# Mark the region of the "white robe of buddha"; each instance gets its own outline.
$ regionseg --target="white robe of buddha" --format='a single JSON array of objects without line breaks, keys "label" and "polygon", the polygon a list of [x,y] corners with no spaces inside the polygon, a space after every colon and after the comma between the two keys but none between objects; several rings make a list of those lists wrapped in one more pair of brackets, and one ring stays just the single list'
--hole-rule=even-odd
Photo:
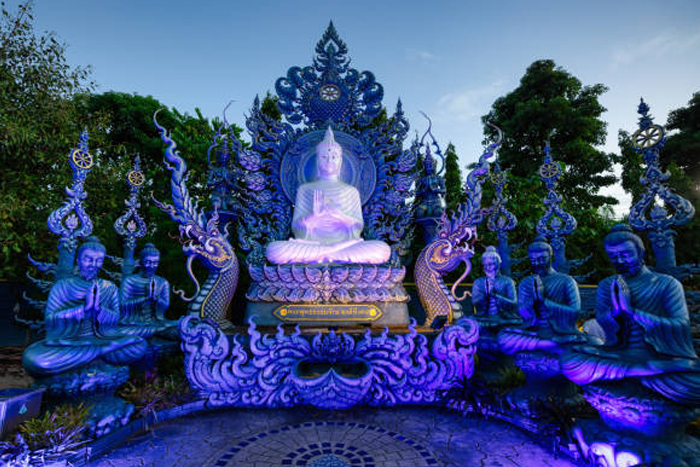
[{"label": "white robe of buddha", "polygon": [[385,242],[375,240],[365,241],[360,237],[364,225],[359,191],[354,187],[338,179],[342,162],[342,148],[334,139],[332,131],[329,126],[324,140],[316,147],[318,180],[301,185],[297,192],[292,224],[292,232],[294,236],[287,241],[276,241],[269,244],[266,250],[266,257],[273,264],[333,263],[348,264],[379,264],[387,262],[391,254],[391,249]]}]

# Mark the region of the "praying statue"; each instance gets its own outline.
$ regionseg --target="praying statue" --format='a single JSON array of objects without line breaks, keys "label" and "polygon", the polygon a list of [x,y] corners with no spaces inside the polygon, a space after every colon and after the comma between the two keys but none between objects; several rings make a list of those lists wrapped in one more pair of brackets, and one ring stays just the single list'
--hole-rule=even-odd
[{"label": "praying statue", "polygon": [[266,251],[267,259],[274,264],[313,263],[374,264],[386,263],[391,255],[391,249],[386,243],[376,240],[365,241],[360,237],[364,225],[360,196],[357,189],[339,179],[343,159],[342,148],[334,139],[333,132],[329,125],[324,140],[316,147],[316,158],[317,180],[303,184],[298,188],[292,222],[292,230],[294,237],[286,241],[275,241],[269,244]]},{"label": "praying statue", "polygon": [[127,276],[122,281],[120,291],[120,298],[121,318],[119,323],[120,331],[127,334],[137,335],[147,339],[154,335],[168,339],[174,340],[178,338],[178,325],[179,321],[166,319],[165,314],[170,302],[170,285],[166,279],[156,274],[160,259],[160,252],[154,245],[149,243],[144,246],[140,253],[140,273]]},{"label": "praying statue", "polygon": [[472,295],[471,300],[476,312],[476,316],[481,328],[496,326],[503,324],[516,324],[521,321],[515,314],[517,302],[515,283],[510,277],[505,276],[500,273],[501,258],[495,247],[488,246],[482,256],[481,260],[485,276],[476,279],[472,287]]},{"label": "praying statue", "polygon": [[597,381],[632,379],[636,380],[649,389],[671,400],[687,405],[700,406],[700,361],[694,349],[690,331],[689,316],[683,288],[679,281],[670,276],[650,271],[644,264],[645,249],[643,243],[627,224],[619,224],[614,227],[604,240],[605,251],[618,273],[603,280],[597,288],[596,319],[605,332],[605,343],[599,346],[575,346],[563,355],[561,364],[564,375],[577,384],[588,384]]},{"label": "praying statue", "polygon": [[523,319],[524,327],[503,329],[498,336],[498,342],[502,352],[512,354],[523,351],[543,350],[549,352],[558,353],[562,345],[585,342],[587,338],[577,330],[576,326],[581,304],[577,284],[571,276],[555,271],[552,266],[553,249],[542,237],[538,237],[528,246],[528,256],[534,273],[521,281],[518,290],[518,311]]},{"label": "praying statue", "polygon": [[46,338],[29,346],[23,354],[23,364],[28,373],[37,378],[44,378],[62,374],[85,366],[94,362],[120,366],[127,365],[141,358],[146,351],[146,342],[140,337],[121,334],[117,326],[120,314],[119,309],[119,290],[113,282],[97,277],[103,263],[106,252],[105,248],[96,237],[90,237],[79,248],[77,254],[77,263],[80,275],[62,279],[56,282],[50,290],[45,311]]}]

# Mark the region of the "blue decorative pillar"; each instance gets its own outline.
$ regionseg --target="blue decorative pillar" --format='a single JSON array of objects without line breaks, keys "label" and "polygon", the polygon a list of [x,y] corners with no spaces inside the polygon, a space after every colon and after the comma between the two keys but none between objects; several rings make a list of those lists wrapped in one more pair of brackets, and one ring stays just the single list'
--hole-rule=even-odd
[{"label": "blue decorative pillar", "polygon": [[134,272],[135,266],[134,254],[136,246],[137,239],[144,237],[147,231],[147,226],[138,211],[140,204],[138,198],[139,192],[145,182],[145,177],[140,168],[140,157],[137,155],[134,161],[134,167],[127,175],[127,182],[130,188],[130,194],[125,203],[127,207],[126,212],[115,221],[114,226],[115,231],[121,236],[125,238],[124,249],[124,253],[121,272],[123,279]]},{"label": "blue decorative pillar", "polygon": [[[639,201],[631,208],[629,222],[634,229],[647,232],[656,261],[656,271],[673,275],[680,279],[690,274],[691,265],[677,266],[675,252],[675,240],[676,232],[673,228],[685,225],[692,220],[695,210],[691,202],[677,194],[668,187],[669,173],[662,171],[659,161],[659,151],[667,141],[664,127],[653,123],[653,119],[649,114],[650,108],[642,99],[638,107],[639,119],[639,128],[632,137],[632,145],[635,151],[641,154],[646,165],[645,173],[640,180],[645,187],[645,191]],[[670,215],[668,208],[674,210]]]},{"label": "blue decorative pillar", "polygon": [[[445,159],[439,146],[431,132],[432,121],[427,117],[430,125],[419,142],[417,137],[408,151],[414,151],[421,162],[423,170],[417,184],[416,195],[418,202],[416,209],[416,222],[422,227],[425,243],[429,244],[437,238],[438,228],[445,209],[443,200],[446,193],[444,178],[445,164]],[[439,171],[436,166],[438,158],[441,163]],[[430,136],[432,142],[425,142],[426,136]],[[437,158],[433,157],[433,150]]]},{"label": "blue decorative pillar", "polygon": [[554,269],[565,274],[569,273],[572,265],[566,258],[566,237],[574,231],[577,225],[576,219],[561,207],[563,197],[556,192],[557,183],[562,174],[561,165],[552,158],[549,143],[546,143],[544,151],[544,161],[539,170],[539,177],[546,186],[548,191],[543,201],[546,209],[543,216],[536,225],[537,232],[548,240],[554,251]]},{"label": "blue decorative pillar", "polygon": [[68,159],[73,172],[73,182],[71,187],[66,189],[68,199],[57,209],[49,215],[47,223],[49,230],[60,237],[58,247],[59,257],[54,276],[56,280],[72,276],[74,267],[78,238],[86,238],[92,233],[93,227],[91,220],[84,209],[83,201],[88,197],[83,185],[87,175],[94,165],[94,160],[88,151],[88,133],[85,129],[80,136],[78,147],[71,152]]},{"label": "blue decorative pillar", "polygon": [[517,219],[505,206],[505,201],[503,195],[503,189],[507,181],[507,173],[501,170],[500,165],[496,159],[491,167],[491,182],[494,187],[494,195],[493,204],[487,218],[487,226],[490,231],[496,232],[498,240],[498,251],[501,258],[501,273],[506,276],[511,277],[511,261],[510,254],[511,248],[508,242],[508,232],[514,229],[517,225]]}]

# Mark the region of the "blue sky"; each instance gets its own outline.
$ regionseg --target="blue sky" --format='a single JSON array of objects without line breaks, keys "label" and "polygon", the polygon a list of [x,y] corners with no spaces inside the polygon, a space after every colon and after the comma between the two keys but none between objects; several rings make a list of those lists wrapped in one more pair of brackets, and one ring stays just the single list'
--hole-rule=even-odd
[{"label": "blue sky", "polygon": [[[192,113],[197,106],[208,118],[220,114],[227,101],[236,100],[229,110],[229,120],[241,125],[255,95],[274,89],[274,83],[292,65],[310,65],[316,43],[331,19],[348,47],[354,68],[372,71],[385,90],[385,105],[392,111],[399,96],[413,129],[423,132],[427,124],[419,112],[424,111],[433,118],[433,131],[443,148],[453,141],[464,165],[477,159],[482,149],[481,115],[486,113],[495,99],[515,88],[530,62],[548,57],[587,84],[603,83],[611,89],[600,100],[608,110],[602,117],[608,124],[608,139],[603,149],[617,152],[617,129],[635,130],[639,97],[646,98],[658,123],[665,123],[669,110],[686,105],[693,92],[700,91],[700,1],[516,1],[305,1],[178,1],[37,0],[34,9],[36,29],[53,31],[68,44],[67,57],[72,65],[91,65],[99,92],[111,90],[154,96],[165,104]],[[630,200],[617,189],[612,190],[622,201],[619,212],[628,210]],[[11,8],[20,2],[7,2]]]}]

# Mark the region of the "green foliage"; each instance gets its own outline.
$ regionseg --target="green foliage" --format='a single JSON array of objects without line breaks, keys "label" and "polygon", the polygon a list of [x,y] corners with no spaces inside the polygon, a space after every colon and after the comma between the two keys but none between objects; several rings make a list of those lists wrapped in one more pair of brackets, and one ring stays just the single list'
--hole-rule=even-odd
[{"label": "green foliage", "polygon": [[464,192],[462,174],[459,165],[458,157],[454,145],[450,142],[445,151],[445,183],[446,195],[445,193],[446,209],[449,211],[455,210],[459,204],[466,200],[466,193]]},{"label": "green foliage", "polygon": [[[511,257],[524,257],[527,244],[536,236],[536,224],[543,214],[546,188],[539,179],[538,172],[544,158],[543,151],[545,142],[549,140],[553,158],[562,165],[563,173],[556,190],[564,197],[563,208],[577,219],[578,227],[567,240],[567,258],[584,258],[594,252],[593,256],[582,268],[572,271],[577,275],[596,268],[597,274],[588,280],[594,283],[611,271],[600,241],[614,222],[610,206],[618,202],[613,197],[599,195],[598,190],[615,182],[615,176],[611,173],[614,155],[600,151],[595,147],[604,143],[606,124],[599,118],[605,110],[597,99],[608,89],[601,84],[586,86],[551,60],[539,60],[530,65],[516,89],[495,101],[490,112],[482,118],[483,123],[491,122],[503,129],[504,137],[498,156],[502,169],[509,170],[508,183],[504,191],[507,208],[518,218],[518,226],[509,236],[509,244],[523,244]],[[496,236],[485,229],[479,229],[482,245],[496,245]],[[493,195],[491,183],[484,184],[483,205],[488,206]],[[527,259],[514,268],[518,272],[530,268]],[[492,128],[485,124],[485,134],[492,138],[496,136]],[[475,273],[480,274],[480,265],[476,264]]]},{"label": "green foliage", "polygon": [[282,118],[282,114],[277,106],[278,98],[276,95],[272,95],[269,90],[266,93],[265,97],[262,101],[260,109],[263,114],[275,121],[280,122]]},{"label": "green foliage", "polygon": [[582,210],[616,204],[617,200],[611,197],[600,195],[598,190],[614,183],[616,179],[612,172],[613,156],[595,148],[605,142],[606,123],[599,118],[606,109],[597,100],[608,89],[601,84],[585,86],[576,78],[550,60],[538,60],[531,64],[515,90],[495,101],[490,112],[482,118],[487,137],[495,137],[495,131],[485,123],[492,122],[504,131],[504,139],[499,152],[501,167],[520,177],[529,177],[536,173],[543,160],[543,146],[549,140],[553,157],[566,167],[559,184],[559,191],[569,203],[570,212],[575,215]]},{"label": "green foliage", "polygon": [[24,421],[19,427],[19,431],[31,450],[46,449],[50,448],[61,451],[68,450],[81,444],[92,406],[86,406],[82,403],[78,405],[65,404],[58,406],[51,412],[47,411],[41,416]]},{"label": "green foliage", "polygon": [[[70,170],[60,170],[66,166],[65,159],[85,124],[91,130],[102,123],[103,115],[94,115],[92,119],[80,119],[83,109],[79,97],[93,88],[87,68],[70,68],[65,57],[65,45],[52,34],[37,35],[33,29],[32,4],[28,2],[19,6],[17,13],[8,12],[3,2],[1,8],[0,31],[0,107],[2,114],[0,121],[0,163],[3,168],[0,175],[0,278],[16,280],[23,276],[26,265],[15,260],[18,256],[23,257],[37,245],[48,244],[51,236],[46,228],[46,215],[51,207],[56,208],[64,194],[62,190],[70,181]],[[55,252],[55,241],[51,250]]]}]

